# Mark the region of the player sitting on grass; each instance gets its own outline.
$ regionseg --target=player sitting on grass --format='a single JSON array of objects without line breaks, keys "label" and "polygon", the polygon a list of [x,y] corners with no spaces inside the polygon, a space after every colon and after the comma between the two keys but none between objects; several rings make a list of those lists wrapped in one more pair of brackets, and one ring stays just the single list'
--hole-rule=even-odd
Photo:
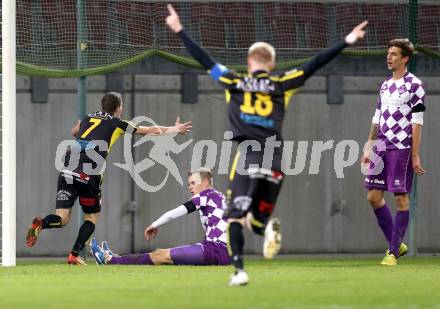
[{"label": "player sitting on grass", "polygon": [[[184,134],[190,130],[191,122],[181,124],[178,117],[174,126],[170,127],[153,126],[149,127],[141,126],[135,127],[128,122],[120,119],[123,109],[122,97],[119,93],[111,92],[104,95],[101,102],[102,110],[90,114],[85,117],[72,129],[72,133],[77,139],[77,149],[72,148],[66,151],[64,170],[59,174],[57,188],[56,210],[55,214],[50,214],[43,218],[39,217],[34,218],[26,233],[26,243],[28,247],[34,246],[43,229],[62,228],[70,221],[72,209],[77,197],[84,213],[84,222],[80,228],[75,242],[67,260],[68,264],[85,265],[84,261],[79,255],[81,251],[93,233],[101,211],[101,189],[102,177],[101,172],[96,166],[103,166],[111,148],[118,138],[127,132],[142,135],[154,135],[178,133]],[[94,150],[98,154],[96,158],[89,157],[90,150]],[[76,164],[69,161],[77,156],[77,167],[68,168]],[[93,172],[89,172],[91,165],[98,170]]]},{"label": "player sitting on grass", "polygon": [[111,252],[107,243],[103,241],[101,248],[95,238],[91,242],[91,250],[96,260],[97,264],[119,264],[130,265],[134,264],[151,265],[173,264],[176,265],[226,265],[230,264],[230,259],[228,253],[226,242],[226,233],[227,223],[224,219],[225,203],[223,194],[219,192],[212,187],[212,174],[209,169],[201,168],[189,173],[188,181],[189,191],[193,195],[191,199],[178,207],[165,213],[148,227],[145,230],[144,237],[149,241],[156,237],[158,233],[158,228],[176,218],[189,214],[198,210],[203,227],[205,231],[205,237],[202,242],[168,249],[159,249],[150,253],[124,255],[119,256]]}]

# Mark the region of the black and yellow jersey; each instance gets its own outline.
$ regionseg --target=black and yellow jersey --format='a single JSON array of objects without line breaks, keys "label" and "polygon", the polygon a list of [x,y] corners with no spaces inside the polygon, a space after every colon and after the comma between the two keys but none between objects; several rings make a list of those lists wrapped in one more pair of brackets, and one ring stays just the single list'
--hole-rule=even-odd
[{"label": "black and yellow jersey", "polygon": [[[127,121],[117,118],[110,114],[104,111],[99,111],[86,115],[81,121],[79,131],[76,136],[77,148],[80,148],[80,153],[78,169],[82,170],[84,163],[91,163],[94,169],[96,165],[96,158],[91,158],[87,151],[91,149],[95,150],[104,161],[115,142],[126,132],[134,133],[137,129],[134,125]],[[66,155],[66,165],[70,158],[71,148]]]},{"label": "black and yellow jersey", "polygon": [[267,137],[276,136],[277,140],[282,141],[282,128],[285,112],[291,98],[299,89],[304,83],[304,71],[300,70],[295,70],[281,75],[270,75],[263,71],[257,71],[250,75],[243,75],[230,71],[219,77],[218,81],[225,89],[226,101],[228,105],[228,115],[231,129],[233,133],[233,139],[240,142],[244,140],[255,140],[264,143]]},{"label": "black and yellow jersey", "polygon": [[[344,48],[348,46],[345,40],[339,42],[332,47],[322,51],[298,68],[279,75],[272,75],[262,71],[256,71],[251,74],[242,75],[231,70],[210,58],[208,54],[182,30],[178,34],[185,46],[191,54],[213,78],[225,88],[226,98],[228,105],[228,115],[231,129],[233,133],[233,140],[240,142],[255,140],[261,144],[261,150],[252,152],[250,157],[248,152],[246,161],[254,161],[257,165],[262,161],[267,138],[275,136],[277,141],[282,142],[282,127],[286,109],[292,96],[296,93],[309,77],[313,75],[317,70],[336,57]],[[279,171],[282,151],[281,147],[275,147],[272,168]]]}]

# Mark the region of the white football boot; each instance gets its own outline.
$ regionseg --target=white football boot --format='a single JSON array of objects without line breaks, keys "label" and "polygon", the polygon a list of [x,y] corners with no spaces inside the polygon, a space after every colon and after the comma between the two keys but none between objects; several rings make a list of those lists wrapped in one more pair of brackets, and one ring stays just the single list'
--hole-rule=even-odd
[{"label": "white football boot", "polygon": [[273,259],[278,253],[280,251],[282,238],[280,224],[280,220],[277,218],[272,218],[268,223],[265,230],[263,250],[263,254],[266,259]]},{"label": "white football boot", "polygon": [[243,270],[239,270],[230,276],[229,286],[242,286],[247,285],[249,281],[249,277],[247,273]]}]

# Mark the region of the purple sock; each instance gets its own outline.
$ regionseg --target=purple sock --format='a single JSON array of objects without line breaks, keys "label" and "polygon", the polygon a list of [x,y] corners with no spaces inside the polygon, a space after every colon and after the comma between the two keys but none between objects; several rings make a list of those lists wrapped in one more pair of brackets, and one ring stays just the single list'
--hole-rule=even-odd
[{"label": "purple sock", "polygon": [[373,209],[376,216],[378,224],[382,230],[383,233],[388,242],[389,246],[391,242],[393,229],[393,222],[391,213],[387,205],[386,204],[382,207],[377,209]]},{"label": "purple sock", "polygon": [[153,263],[148,253],[143,253],[145,254],[134,254],[119,256],[113,256],[109,264],[113,264],[134,265],[153,265]]},{"label": "purple sock", "polygon": [[398,257],[398,255],[399,249],[405,235],[406,230],[409,222],[409,210],[405,210],[407,211],[397,211],[395,218],[392,236],[390,247],[390,251],[396,256],[394,257]]}]

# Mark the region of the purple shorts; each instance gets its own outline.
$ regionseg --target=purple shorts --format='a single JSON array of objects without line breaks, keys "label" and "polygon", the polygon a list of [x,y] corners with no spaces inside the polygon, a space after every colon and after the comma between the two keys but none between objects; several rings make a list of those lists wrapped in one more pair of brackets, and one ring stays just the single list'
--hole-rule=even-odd
[{"label": "purple shorts", "polygon": [[231,262],[230,258],[226,244],[224,244],[220,242],[202,241],[201,243],[203,247],[204,251],[204,254],[206,262],[210,265],[229,265]]},{"label": "purple shorts", "polygon": [[170,250],[171,259],[175,265],[228,265],[231,263],[227,247],[226,245],[220,242],[202,241],[201,243],[186,245],[178,247],[172,248]]},{"label": "purple shorts", "polygon": [[370,169],[367,175],[366,175],[364,184],[367,189],[374,189],[396,193],[408,193],[411,191],[413,175],[411,149],[389,149],[391,150],[379,151],[375,153],[383,161],[383,168],[380,172],[381,165],[377,161],[370,162]]}]

